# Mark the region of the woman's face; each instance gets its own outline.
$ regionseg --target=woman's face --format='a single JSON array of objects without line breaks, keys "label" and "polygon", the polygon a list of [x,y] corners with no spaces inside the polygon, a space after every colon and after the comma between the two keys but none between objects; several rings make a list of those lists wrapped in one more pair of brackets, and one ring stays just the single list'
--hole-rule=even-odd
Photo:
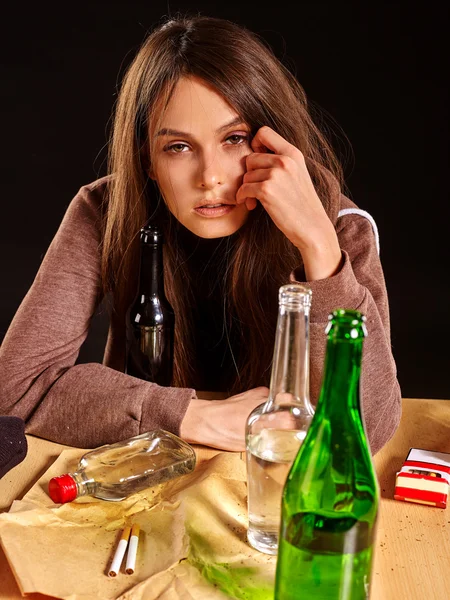
[{"label": "woman's face", "polygon": [[236,193],[241,184],[245,169],[245,157],[251,153],[250,140],[250,128],[239,117],[235,110],[214,89],[198,78],[184,77],[179,80],[166,110],[156,131],[150,132],[153,143],[151,177],[155,179],[170,211],[188,230],[202,238],[216,238],[228,236],[234,233],[245,223],[249,212],[244,204],[236,205]]}]

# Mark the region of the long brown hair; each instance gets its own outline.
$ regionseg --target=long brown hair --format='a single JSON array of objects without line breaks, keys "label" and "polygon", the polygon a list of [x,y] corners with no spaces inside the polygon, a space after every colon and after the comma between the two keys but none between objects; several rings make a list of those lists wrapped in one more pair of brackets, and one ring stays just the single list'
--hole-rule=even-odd
[{"label": "long brown hair", "polygon": [[[177,224],[148,176],[152,145],[149,134],[155,119],[160,119],[177,82],[181,76],[196,76],[210,84],[223,96],[255,133],[262,125],[268,125],[302,151],[317,191],[330,218],[335,221],[337,214],[337,191],[342,182],[341,168],[331,147],[310,116],[304,91],[294,76],[277,58],[263,40],[243,27],[223,19],[199,16],[172,19],[160,25],[147,37],[126,73],[116,106],[109,152],[109,178],[102,247],[102,271],[104,292],[113,291],[115,305],[121,313],[131,298],[131,283],[136,272],[139,230],[150,218],[158,220],[165,233],[165,277],[166,293],[177,315],[175,338],[174,386],[195,387],[195,367],[192,363],[192,308],[195,302],[189,265],[177,236]],[[234,393],[260,385],[268,385],[277,315],[278,287],[289,281],[290,271],[301,264],[300,254],[259,205],[250,215],[244,226],[234,235],[218,277],[222,278],[225,326],[228,333],[232,330],[235,347],[231,349],[236,359],[236,371],[227,391]]]}]

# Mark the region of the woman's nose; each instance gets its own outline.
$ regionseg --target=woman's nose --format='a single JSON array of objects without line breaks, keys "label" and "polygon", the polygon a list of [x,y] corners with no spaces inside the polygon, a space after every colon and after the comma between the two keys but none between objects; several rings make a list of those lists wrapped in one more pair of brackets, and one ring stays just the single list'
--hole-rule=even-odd
[{"label": "woman's nose", "polygon": [[212,189],[218,185],[222,185],[225,181],[225,171],[217,155],[208,160],[204,160],[202,165],[200,166],[199,179],[199,187],[206,189]]}]

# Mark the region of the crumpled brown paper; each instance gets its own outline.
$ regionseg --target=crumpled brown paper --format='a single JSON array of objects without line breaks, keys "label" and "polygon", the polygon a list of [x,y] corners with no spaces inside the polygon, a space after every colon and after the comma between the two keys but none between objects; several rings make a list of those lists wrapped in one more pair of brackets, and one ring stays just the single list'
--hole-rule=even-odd
[{"label": "crumpled brown paper", "polygon": [[[22,594],[35,592],[69,600],[223,600],[233,598],[240,600],[272,600],[276,557],[264,555],[251,548],[247,541],[246,473],[245,464],[237,454],[221,453],[199,465],[193,473],[136,494],[120,502],[108,502],[85,496],[65,505],[54,505],[47,493],[48,482],[52,476],[73,471],[84,451],[76,449],[63,451],[61,455],[21,501],[14,501],[9,513],[0,514],[0,539]],[[122,569],[115,579],[106,576],[122,527],[137,522],[141,528],[135,573],[127,576]]]}]

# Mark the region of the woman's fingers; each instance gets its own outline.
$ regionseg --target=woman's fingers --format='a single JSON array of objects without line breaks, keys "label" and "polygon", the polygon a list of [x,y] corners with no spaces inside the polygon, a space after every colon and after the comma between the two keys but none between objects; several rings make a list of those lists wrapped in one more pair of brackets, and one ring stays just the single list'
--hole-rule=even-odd
[{"label": "woman's fingers", "polygon": [[251,142],[251,146],[254,152],[259,153],[264,153],[268,150],[276,154],[284,155],[293,158],[297,157],[300,151],[286,140],[283,137],[268,126],[262,126],[256,133]]},{"label": "woman's fingers", "polygon": [[[200,411],[195,413],[196,442],[228,450],[237,451],[245,451],[245,428],[248,417],[252,410],[267,400],[270,391],[267,387],[261,386],[236,395],[222,401],[196,401],[202,403],[199,407]],[[182,423],[186,420],[186,416]]]},{"label": "woman's fingers", "polygon": [[276,175],[275,171],[272,169],[267,169],[261,168],[253,170],[246,172],[243,178],[243,183],[251,183],[260,182],[265,180],[270,179]]},{"label": "woman's fingers", "polygon": [[240,204],[248,200],[253,198],[262,200],[264,197],[264,202],[268,201],[270,197],[270,191],[271,183],[266,179],[260,181],[248,183],[243,183],[236,194],[236,203]]},{"label": "woman's fingers", "polygon": [[[245,203],[248,210],[252,210],[257,206],[257,199],[264,204],[269,201],[273,200],[272,196],[277,196],[276,190],[279,190],[278,196],[286,186],[297,177],[299,168],[304,162],[303,154],[272,129],[266,126],[259,129],[252,141],[253,152],[246,157],[246,172],[243,178],[243,182],[236,195],[237,204]],[[286,181],[283,186],[282,180]]]},{"label": "woman's fingers", "polygon": [[255,209],[257,205],[257,199],[255,198],[246,198],[245,202],[247,210],[249,210],[250,211]]},{"label": "woman's fingers", "polygon": [[[278,168],[288,170],[295,166],[294,158],[284,155],[264,153],[251,153],[246,158],[246,166],[247,172],[254,170],[261,169]],[[298,151],[302,157],[302,152]]]}]

